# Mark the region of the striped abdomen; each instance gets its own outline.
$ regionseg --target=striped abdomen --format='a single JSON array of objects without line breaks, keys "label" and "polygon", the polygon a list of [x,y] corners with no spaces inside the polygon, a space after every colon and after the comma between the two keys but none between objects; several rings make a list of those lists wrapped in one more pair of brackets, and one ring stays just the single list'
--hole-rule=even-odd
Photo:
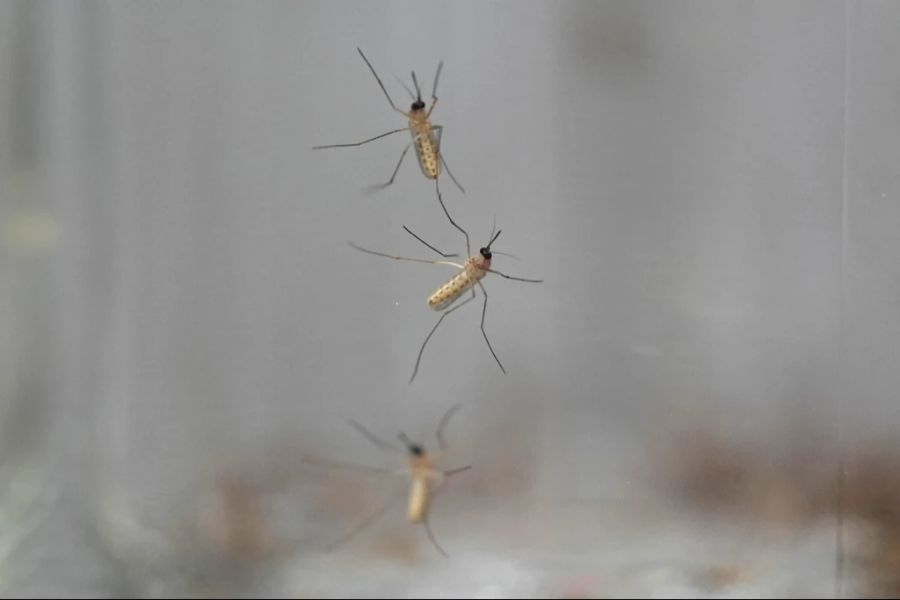
[{"label": "striped abdomen", "polygon": [[410,131],[414,138],[414,142],[419,164],[422,171],[425,176],[430,179],[437,179],[440,173],[440,164],[436,136],[428,123],[410,122]]},{"label": "striped abdomen", "polygon": [[429,496],[429,482],[426,476],[419,475],[413,477],[411,484],[408,505],[408,510],[407,514],[409,522],[414,523],[419,523],[425,518],[428,506]]},{"label": "striped abdomen", "polygon": [[428,305],[433,309],[438,311],[442,310],[450,305],[464,293],[471,289],[476,283],[486,275],[487,271],[473,263],[474,258],[469,260],[465,265],[464,269],[458,272],[432,294],[428,299]]}]

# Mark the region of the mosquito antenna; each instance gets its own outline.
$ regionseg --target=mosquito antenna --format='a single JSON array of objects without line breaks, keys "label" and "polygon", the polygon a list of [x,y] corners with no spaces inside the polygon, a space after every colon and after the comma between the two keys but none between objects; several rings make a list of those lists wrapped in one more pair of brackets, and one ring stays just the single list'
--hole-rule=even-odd
[{"label": "mosquito antenna", "polygon": [[440,61],[437,68],[434,80],[432,95],[432,100],[435,101],[437,100],[436,92],[440,75],[443,67],[443,61]]},{"label": "mosquito antenna", "polygon": [[451,419],[463,406],[461,403],[457,403],[448,410],[440,420],[436,433],[436,437],[441,451],[446,450],[447,445],[443,435],[444,430]]},{"label": "mosquito antenna", "polygon": [[375,446],[381,449],[396,452],[400,450],[393,444],[379,438],[359,423],[353,420],[348,420],[348,423]]},{"label": "mosquito antenna", "polygon": [[431,529],[427,512],[426,513],[423,518],[422,522],[425,529],[428,537],[431,542],[435,547],[446,559],[450,557],[437,541]]},{"label": "mosquito antenna", "polygon": [[421,102],[421,92],[420,87],[418,83],[416,75],[414,71],[412,71],[411,74],[414,85],[416,91],[417,101]]},{"label": "mosquito antenna", "polygon": [[410,230],[407,226],[403,225],[403,229],[405,230],[416,239],[429,248],[435,252],[439,254],[445,258],[456,257],[459,255],[456,253],[444,253],[434,247]]},{"label": "mosquito antenna", "polygon": [[397,75],[393,75],[397,82],[401,84],[403,87],[408,93],[411,99],[415,102],[416,98],[412,91],[410,89]]},{"label": "mosquito antenna", "polygon": [[508,253],[492,250],[492,254],[507,256],[515,260],[521,260],[521,258],[516,255],[509,253]]},{"label": "mosquito antenna", "polygon": [[393,109],[399,112],[406,114],[406,113],[398,108],[397,107],[389,95],[379,76],[377,74],[374,68],[370,62],[359,47],[357,47],[358,52],[363,59],[366,63],[373,75],[376,79],[384,94],[388,100]]},{"label": "mosquito antenna", "polygon": [[[489,236],[491,240],[495,239],[493,237],[496,230],[496,214],[494,214],[492,220],[492,228],[490,236]],[[490,245],[490,241],[488,245],[489,247]]]},{"label": "mosquito antenna", "polygon": [[413,442],[404,432],[399,432],[398,437],[405,446],[410,453],[416,456],[424,455],[424,450],[422,446]]},{"label": "mosquito antenna", "polygon": [[495,235],[492,232],[492,236],[486,247],[487,247],[489,250],[491,246],[496,240],[502,232],[502,230],[498,230]]}]

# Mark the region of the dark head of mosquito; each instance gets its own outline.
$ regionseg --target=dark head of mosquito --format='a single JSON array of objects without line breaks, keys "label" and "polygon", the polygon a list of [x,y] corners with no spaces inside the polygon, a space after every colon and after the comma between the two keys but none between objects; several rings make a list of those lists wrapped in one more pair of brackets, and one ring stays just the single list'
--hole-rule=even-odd
[{"label": "dark head of mosquito", "polygon": [[492,236],[490,240],[486,246],[481,248],[479,252],[482,257],[487,260],[491,260],[492,256],[491,247],[496,240],[499,236],[502,230],[497,230],[496,234],[492,234]]},{"label": "dark head of mosquito", "polygon": [[419,86],[415,72],[413,71],[411,74],[415,89],[416,93],[416,97],[415,101],[411,104],[411,111],[415,112],[420,111],[425,109],[425,103],[422,99],[420,86]]},{"label": "dark head of mosquito", "polygon": [[425,449],[420,445],[413,442],[406,434],[401,432],[398,437],[404,445],[410,454],[415,457],[422,457],[425,453]]}]

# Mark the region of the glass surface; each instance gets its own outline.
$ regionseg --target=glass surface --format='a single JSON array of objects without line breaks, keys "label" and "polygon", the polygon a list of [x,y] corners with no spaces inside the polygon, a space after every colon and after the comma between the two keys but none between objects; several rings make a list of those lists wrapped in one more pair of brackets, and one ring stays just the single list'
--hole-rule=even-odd
[{"label": "glass surface", "polygon": [[[55,315],[49,334],[14,317],[16,333],[53,346],[51,383],[64,504],[55,509],[52,532],[35,543],[37,591],[144,596],[675,596],[884,596],[898,593],[897,347],[898,160],[900,76],[894,67],[900,7],[892,2],[283,3],[5,3],[2,46],[15,48],[14,86],[1,86],[0,122],[4,128],[3,189],[33,189],[24,222],[50,240],[43,254],[49,280],[24,310]],[[507,372],[502,373],[481,336],[482,296],[447,317],[429,340],[414,382],[409,382],[420,346],[438,319],[425,300],[454,270],[363,254],[346,242],[393,255],[439,258],[403,230],[403,225],[443,252],[465,253],[464,237],[448,222],[412,151],[383,190],[410,138],[403,132],[354,148],[313,150],[312,146],[359,141],[404,126],[355,48],[362,49],[398,105],[406,108],[412,68],[428,101],[438,61],[444,61],[433,122],[444,126],[440,150],[466,194],[442,175],[443,200],[478,250],[498,228],[492,267],[513,276],[544,279],[539,285],[487,275],[484,329]],[[397,445],[401,430],[432,452],[441,416],[457,402],[464,406],[447,425],[443,468],[473,466],[445,481],[428,520],[445,559],[421,526],[406,521],[404,457],[371,444],[348,419]],[[17,166],[31,143],[35,151],[26,177]],[[355,528],[389,504],[392,510],[357,533]],[[2,218],[24,218],[4,201]]]}]

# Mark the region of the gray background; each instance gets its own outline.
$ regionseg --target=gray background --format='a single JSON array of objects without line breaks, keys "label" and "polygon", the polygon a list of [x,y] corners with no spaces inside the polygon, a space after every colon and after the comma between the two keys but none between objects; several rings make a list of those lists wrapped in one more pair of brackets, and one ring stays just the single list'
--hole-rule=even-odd
[{"label": "gray background", "polygon": [[[279,595],[664,595],[698,588],[691,569],[723,561],[760,566],[737,590],[755,594],[832,594],[835,567],[834,520],[825,519],[777,541],[754,533],[753,521],[698,519],[655,485],[668,439],[687,424],[786,451],[807,442],[797,431],[813,430],[824,470],[838,470],[836,454],[897,429],[898,277],[900,125],[900,5],[889,2],[249,3],[7,2],[0,4],[0,217],[4,223],[2,312],[7,405],[41,408],[5,410],[3,428],[36,430],[9,448],[9,462],[41,465],[40,522],[3,568],[10,594],[74,596],[273,593]],[[442,179],[448,209],[480,245],[495,219],[504,232],[494,248],[522,258],[495,257],[497,269],[545,281],[537,286],[488,276],[488,333],[509,374],[500,374],[478,331],[480,305],[473,303],[448,317],[427,348],[417,380],[407,385],[418,346],[437,318],[424,300],[452,271],[444,267],[392,262],[353,251],[346,241],[398,255],[429,256],[400,226],[408,226],[443,250],[463,252],[462,237],[443,219],[432,187],[408,156],[393,187],[373,194],[364,188],[387,179],[405,143],[401,134],[355,149],[311,150],[312,145],[355,141],[402,126],[354,49],[362,46],[398,103],[409,103],[393,76],[415,69],[428,90],[438,60],[446,61],[433,120],[444,125],[443,151],[466,196]],[[457,401],[466,405],[450,426],[448,466],[475,465],[445,486],[431,520],[451,559],[443,561],[398,509],[333,554],[323,550],[389,496],[384,478],[301,465],[303,454],[396,467],[345,424],[352,417],[383,435],[430,435],[443,412]],[[261,494],[272,536],[287,548],[266,561],[214,544],[222,472]]]}]

